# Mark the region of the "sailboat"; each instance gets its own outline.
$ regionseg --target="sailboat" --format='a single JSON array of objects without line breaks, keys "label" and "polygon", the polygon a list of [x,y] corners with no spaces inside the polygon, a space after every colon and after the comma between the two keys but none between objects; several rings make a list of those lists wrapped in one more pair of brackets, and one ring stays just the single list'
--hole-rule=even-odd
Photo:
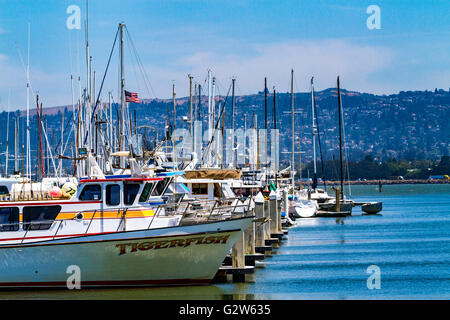
[{"label": "sailboat", "polygon": [[301,195],[301,199],[309,199],[317,201],[319,203],[323,203],[327,201],[331,198],[324,189],[318,188],[317,169],[316,143],[316,135],[318,135],[316,123],[316,119],[317,115],[315,113],[316,105],[315,107],[314,84],[314,76],[311,79],[311,99],[312,121],[312,131],[313,153],[313,180],[311,190],[302,190]]},{"label": "sailboat", "polygon": [[[315,216],[318,208],[317,201],[314,199],[302,198],[301,193],[296,191],[295,186],[295,174],[294,170],[295,156],[295,122],[294,99],[294,71],[292,68],[291,73],[291,109],[292,139],[291,170],[290,168],[291,176],[291,183],[290,190],[291,188],[289,203],[289,216],[294,219],[299,218],[309,218]],[[301,170],[301,167],[298,169]]]},{"label": "sailboat", "polygon": [[320,204],[320,209],[323,210],[335,212],[338,211],[351,215],[352,209],[354,205],[354,202],[345,198],[344,191],[344,186],[343,163],[343,157],[342,134],[342,107],[341,103],[340,82],[339,75],[337,78],[337,88],[338,108],[339,130],[339,145],[340,157],[339,155],[340,163],[340,189],[335,192],[339,192],[339,207],[337,204],[337,198],[330,198],[324,203]]}]

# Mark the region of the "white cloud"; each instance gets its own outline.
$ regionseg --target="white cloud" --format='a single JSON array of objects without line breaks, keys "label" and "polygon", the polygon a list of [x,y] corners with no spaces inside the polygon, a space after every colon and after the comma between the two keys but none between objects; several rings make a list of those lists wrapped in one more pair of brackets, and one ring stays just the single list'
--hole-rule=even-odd
[{"label": "white cloud", "polygon": [[363,90],[375,93],[378,89],[372,79],[373,74],[381,71],[389,65],[394,55],[390,49],[381,47],[357,45],[345,40],[326,40],[320,41],[271,43],[266,45],[260,44],[249,46],[246,54],[221,54],[220,52],[202,51],[181,58],[166,68],[156,67],[148,67],[152,82],[156,83],[155,90],[160,97],[170,97],[171,83],[173,79],[180,84],[180,95],[188,95],[188,86],[187,73],[193,74],[197,81],[203,82],[208,68],[212,69],[215,75],[224,86],[228,87],[231,77],[236,76],[240,90],[239,94],[250,94],[263,90],[264,77],[267,76],[270,90],[274,84],[278,91],[284,92],[289,90],[290,68],[294,69],[296,77],[296,91],[309,91],[309,81],[312,75],[316,80],[316,89],[322,89],[336,86],[336,76],[340,74],[345,88],[353,90]]},{"label": "white cloud", "polygon": [[[24,69],[18,60],[12,59],[6,55],[0,54],[0,107],[0,111],[6,110],[9,91],[10,91],[10,102],[11,110],[24,109],[26,106],[26,75]],[[64,105],[71,103],[70,79],[68,74],[60,73],[50,73],[38,68],[34,68],[31,64],[30,69],[30,82],[35,94],[39,94],[40,100],[45,107],[51,106]],[[35,96],[33,96],[33,91],[30,90],[30,104],[31,108],[35,108],[36,103]]]}]

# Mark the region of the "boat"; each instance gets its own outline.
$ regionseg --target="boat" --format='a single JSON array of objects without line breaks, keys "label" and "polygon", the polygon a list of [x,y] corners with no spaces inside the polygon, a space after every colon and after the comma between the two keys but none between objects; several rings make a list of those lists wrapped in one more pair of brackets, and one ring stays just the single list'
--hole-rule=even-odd
[{"label": "boat", "polygon": [[[139,178],[89,179],[82,180],[76,194],[69,200],[0,201],[0,257],[0,287],[9,288],[40,287],[66,287],[68,267],[77,266],[81,272],[81,287],[173,285],[210,283],[227,253],[254,219],[249,211],[231,216],[214,215],[210,210],[209,215],[196,217],[197,209],[188,203],[179,210],[168,210],[161,197],[160,190],[164,190],[171,179],[143,177]],[[215,207],[220,213],[220,206]]]},{"label": "boat", "polygon": [[366,203],[362,204],[361,209],[367,214],[376,214],[382,210],[382,202],[368,202],[370,203]]},{"label": "boat", "polygon": [[281,222],[283,227],[289,227],[295,224],[294,220],[292,220],[284,211],[282,212],[281,213]]},{"label": "boat", "polygon": [[346,200],[341,201],[340,200],[339,205],[340,206],[339,211],[336,205],[336,200],[334,199],[327,202],[319,204],[319,208],[321,211],[340,212],[348,212],[350,216],[352,209],[354,205],[352,201]]},{"label": "boat", "polygon": [[298,218],[307,218],[314,217],[316,214],[318,207],[318,203],[314,200],[291,200],[290,210],[289,215],[295,219]]}]

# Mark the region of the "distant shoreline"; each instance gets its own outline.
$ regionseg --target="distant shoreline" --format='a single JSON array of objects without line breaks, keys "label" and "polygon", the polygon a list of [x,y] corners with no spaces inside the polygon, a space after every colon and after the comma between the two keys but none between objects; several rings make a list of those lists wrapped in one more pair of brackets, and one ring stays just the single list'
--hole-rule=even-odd
[{"label": "distant shoreline", "polygon": [[[380,180],[355,181],[347,181],[343,182],[346,184],[357,185],[377,185],[381,182],[382,185],[399,184],[450,184],[450,180],[438,179],[433,180],[423,179],[398,180],[386,180],[382,179]],[[340,181],[326,181],[327,186],[328,185],[336,185],[340,184]],[[305,182],[301,183],[305,185]]]}]

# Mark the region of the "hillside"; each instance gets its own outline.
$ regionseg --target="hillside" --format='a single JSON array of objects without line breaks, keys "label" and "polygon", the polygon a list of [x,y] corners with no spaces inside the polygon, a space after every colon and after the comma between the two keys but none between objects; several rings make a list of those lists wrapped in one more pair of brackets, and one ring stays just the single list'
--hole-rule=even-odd
[{"label": "hillside", "polygon": [[[368,153],[376,160],[383,161],[392,158],[411,160],[438,160],[443,155],[447,155],[450,148],[450,92],[442,90],[431,91],[409,91],[391,95],[378,95],[342,90],[342,102],[344,111],[345,139],[349,160],[361,160]],[[338,159],[338,134],[337,99],[336,88],[316,92],[316,99],[324,160]],[[301,140],[302,162],[309,162],[312,157],[311,128],[311,94],[307,93],[295,93],[295,110],[302,112],[296,114],[296,150]],[[168,112],[172,121],[172,100],[145,100],[140,104],[129,104],[132,115],[136,109],[137,125],[149,125],[157,128],[159,137],[164,136],[164,127]],[[258,128],[264,127],[264,93],[236,97],[235,120],[235,127],[243,127],[245,117],[248,127],[252,126],[253,114],[257,115]],[[290,93],[277,93],[277,120],[280,131],[281,152],[291,151]],[[58,147],[61,128],[62,109],[66,107],[65,120],[72,119],[71,106],[62,107],[44,108],[48,129],[48,138],[51,144]],[[188,127],[187,123],[182,121],[182,116],[189,116],[189,98],[181,98],[177,100],[177,127]],[[6,127],[7,113],[3,111],[0,115],[0,120],[4,124],[0,130],[0,153],[6,150]],[[36,146],[37,130],[35,112],[31,110],[32,151]],[[13,153],[14,113],[10,113],[9,150]],[[269,93],[268,102],[268,110],[269,128],[273,124],[273,96]],[[201,119],[206,119],[207,105],[207,97],[203,96],[199,111]],[[25,136],[25,112],[18,112],[20,116],[21,134],[21,146]],[[231,116],[231,99],[227,98],[226,126],[230,128]],[[289,159],[289,153],[280,153],[281,159]]]}]

